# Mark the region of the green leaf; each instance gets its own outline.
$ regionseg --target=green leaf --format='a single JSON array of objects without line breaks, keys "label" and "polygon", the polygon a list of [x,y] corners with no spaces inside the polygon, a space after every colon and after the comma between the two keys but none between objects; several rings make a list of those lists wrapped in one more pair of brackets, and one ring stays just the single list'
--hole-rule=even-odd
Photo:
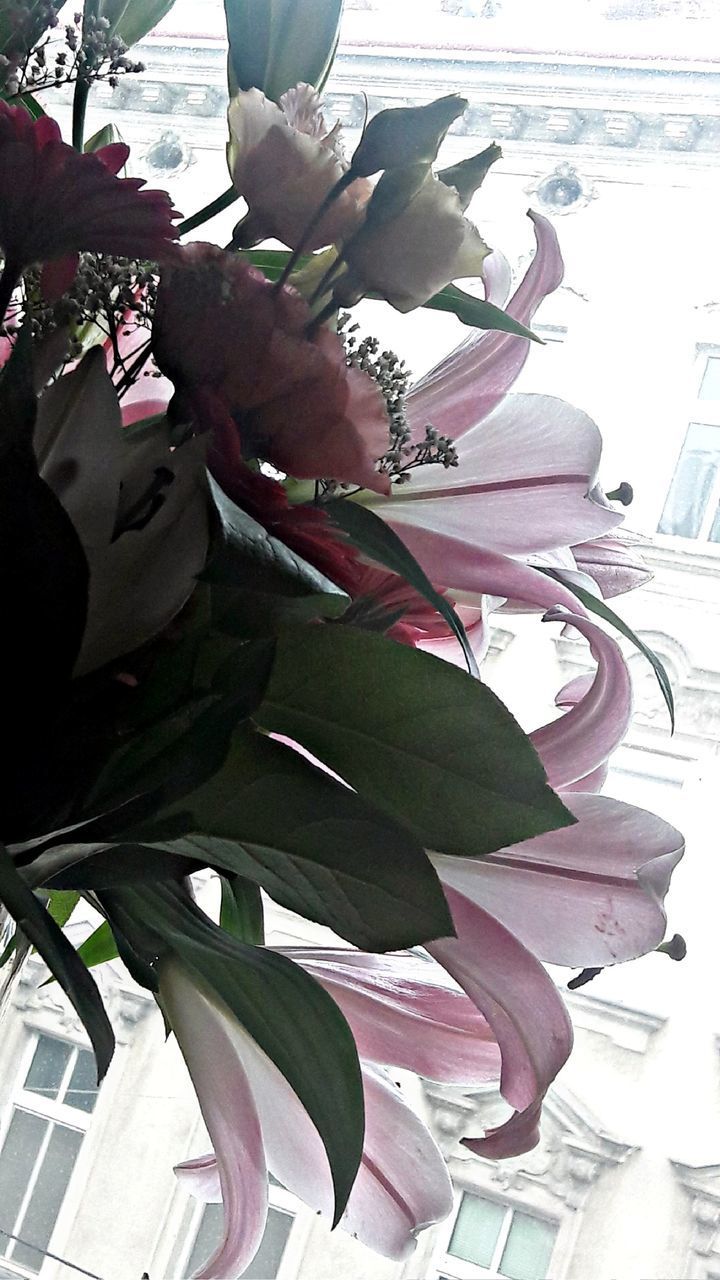
[{"label": "green leaf", "polygon": [[[335,1225],[344,1211],[360,1163],[364,1133],[363,1092],[357,1052],[350,1028],[333,999],[296,964],[267,949],[244,944],[216,926],[177,888],[161,886],[138,893],[128,889],[105,897],[111,916],[134,945],[136,935],[161,953],[173,955],[203,987],[225,1006],[285,1077],[311,1118],[325,1146],[335,1189]],[[162,992],[162,958],[159,964]]]},{"label": "green leaf", "polygon": [[345,499],[336,499],[322,507],[336,524],[342,528],[356,547],[389,570],[397,574],[440,613],[460,643],[470,674],[480,677],[476,659],[462,623],[451,602],[438,592],[412,554],[394,531],[371,509]]},{"label": "green leaf", "polygon": [[[452,921],[438,878],[421,844],[358,795],[306,761],[296,751],[246,730],[238,730],[223,768],[177,808],[187,809],[190,835],[162,845],[182,855],[240,875],[264,888],[281,905],[331,929],[360,948],[383,951],[399,949],[453,933]],[[146,841],[152,837],[152,822],[141,834]]]},{"label": "green leaf", "polygon": [[349,604],[347,595],[323,574],[274,537],[229,499],[211,478],[210,488],[219,519],[220,527],[217,543],[203,578],[212,584],[278,594],[292,598],[321,598],[325,616],[338,616]]},{"label": "green leaf", "polygon": [[118,957],[118,950],[112,930],[108,922],[104,920],[95,930],[81,945],[76,953],[88,969]]},{"label": "green leaf", "polygon": [[200,697],[136,736],[110,759],[100,775],[87,804],[101,811],[120,806],[138,796],[155,795],[154,811],[193,790],[222,766],[235,726],[252,713],[260,702],[270,672],[274,649],[271,641],[257,641],[238,648],[226,680],[223,694],[210,694]]},{"label": "green leaf", "polygon": [[523,337],[535,342],[542,344],[542,339],[498,307],[486,300],[473,297],[451,283],[424,304],[426,308],[454,313],[463,324],[486,330],[496,330]]},{"label": "green leaf", "polygon": [[4,846],[0,846],[0,899],[28,940],[36,949],[70,1000],[87,1031],[95,1053],[99,1081],[104,1078],[113,1055],[115,1040],[101,997],[84,964],[56,922],[23,880]]},{"label": "green leaf", "polygon": [[68,922],[80,899],[80,893],[74,890],[68,891],[55,889],[50,890],[46,908],[58,926],[62,928]]},{"label": "green leaf", "polygon": [[110,25],[107,32],[107,36],[117,36],[129,48],[142,39],[169,13],[176,0],[100,0],[98,17],[107,19]]},{"label": "green leaf", "polygon": [[265,940],[264,933],[264,914],[261,893],[256,885],[238,875],[228,876],[224,875],[220,877],[221,883],[221,896],[220,927],[241,941],[252,944],[263,945]]},{"label": "green leaf", "polygon": [[264,698],[254,718],[265,729],[291,737],[346,780],[371,803],[404,824],[426,848],[460,856],[481,856],[544,832],[571,824],[573,819],[546,781],[544,770],[530,742],[504,705],[484,684],[434,656],[351,626],[288,628],[278,639],[276,660]]},{"label": "green leaf", "polygon": [[[77,845],[77,857],[49,877],[47,881],[50,885],[75,890],[103,890],[123,885],[162,880],[179,880],[201,867],[198,855],[182,856],[168,850],[131,843],[119,843],[96,851],[92,846]],[[62,895],[78,897],[79,893]]]},{"label": "green leaf", "polygon": [[594,613],[615,628],[639,650],[649,662],[654,671],[670,717],[671,731],[675,730],[675,715],[674,698],[671,683],[664,665],[658,656],[603,600],[559,572],[544,568],[546,575],[555,578],[576,596],[588,611]]},{"label": "green leaf", "polygon": [[[114,123],[108,123],[95,132],[84,144],[84,152],[91,153],[111,144],[124,142],[122,137]],[[123,175],[127,170],[123,169]]]}]

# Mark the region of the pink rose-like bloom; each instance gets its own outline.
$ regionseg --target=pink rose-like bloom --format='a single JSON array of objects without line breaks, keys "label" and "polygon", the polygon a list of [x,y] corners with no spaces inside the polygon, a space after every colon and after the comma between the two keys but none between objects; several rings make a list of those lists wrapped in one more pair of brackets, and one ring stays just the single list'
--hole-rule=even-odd
[{"label": "pink rose-like bloom", "polygon": [[[327,130],[316,91],[303,83],[282,96],[279,107],[256,88],[239,92],[228,107],[229,136],[228,159],[233,185],[248,204],[249,218],[243,229],[246,244],[272,237],[295,249],[313,215],[348,167],[338,144],[337,129]],[[308,250],[345,240],[362,221],[363,207],[372,189],[366,179],[357,179],[336,199],[305,245]]]},{"label": "pink rose-like bloom", "polygon": [[313,337],[306,336],[311,320],[309,307],[292,288],[275,289],[263,275],[244,260],[206,243],[183,247],[180,261],[167,268],[161,276],[153,332],[153,353],[159,369],[173,380],[178,391],[189,399],[200,428],[215,426],[228,450],[234,446],[227,429],[230,416],[238,426],[238,462],[243,451],[259,456],[298,478],[330,477],[386,493],[390,483],[376,468],[376,460],[387,450],[390,420],[378,387],[366,373],[348,366],[342,341],[324,327]]},{"label": "pink rose-like bloom", "polygon": [[166,192],[145,189],[142,180],[114,176],[126,161],[130,150],[123,144],[112,144],[94,153],[80,153],[62,141],[58,124],[45,115],[34,121],[24,108],[0,104],[0,243],[8,266],[17,276],[30,264],[52,261],[85,251],[159,260],[168,254],[178,233],[172,222],[180,217]]}]

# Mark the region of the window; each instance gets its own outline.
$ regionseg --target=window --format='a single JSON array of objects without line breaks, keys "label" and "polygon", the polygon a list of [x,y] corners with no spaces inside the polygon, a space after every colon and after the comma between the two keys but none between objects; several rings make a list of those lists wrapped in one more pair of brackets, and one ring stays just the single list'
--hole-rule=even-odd
[{"label": "window", "polygon": [[659,532],[702,541],[720,542],[720,352],[704,352],[701,356],[701,366],[697,398],[691,422],[686,435],[658,528]]},{"label": "window", "polygon": [[83,1048],[45,1035],[38,1035],[17,1098],[11,1108],[0,1151],[0,1256],[25,1272],[38,1273],[42,1265],[98,1093],[93,1053]]},{"label": "window", "polygon": [[[265,1231],[258,1251],[253,1260],[243,1274],[244,1280],[276,1280],[283,1258],[295,1217],[290,1209],[270,1205]],[[196,1220],[194,1242],[183,1270],[183,1276],[194,1274],[210,1256],[222,1237],[223,1209],[221,1204],[206,1204],[200,1211],[199,1221]],[[274,1198],[284,1199],[287,1194],[280,1188],[273,1187]]]},{"label": "window", "polygon": [[548,1280],[550,1263],[557,1232],[556,1224],[502,1203],[464,1192],[460,1205],[439,1280],[475,1280],[480,1277],[501,1277],[505,1280]]}]

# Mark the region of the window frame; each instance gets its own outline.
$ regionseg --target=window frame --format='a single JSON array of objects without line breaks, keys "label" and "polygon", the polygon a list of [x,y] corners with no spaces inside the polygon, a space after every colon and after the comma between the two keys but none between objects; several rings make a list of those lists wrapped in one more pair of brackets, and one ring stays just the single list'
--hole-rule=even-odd
[{"label": "window frame", "polygon": [[[302,1206],[294,1196],[281,1186],[270,1183],[268,1208],[277,1210],[292,1219],[280,1262],[275,1276],[271,1280],[294,1280],[298,1262],[297,1250],[294,1246],[297,1240],[298,1229],[301,1225],[301,1212]],[[185,1242],[179,1256],[176,1274],[179,1280],[183,1280],[189,1273],[188,1269],[190,1260],[200,1229],[207,1202],[199,1201],[195,1202],[189,1197],[192,1208],[191,1216],[187,1226]]]},{"label": "window frame", "polygon": [[[55,1127],[59,1126],[80,1133],[82,1137],[75,1162],[69,1176],[38,1271],[30,1271],[26,1265],[15,1262],[12,1256],[0,1255],[0,1265],[25,1280],[41,1278],[47,1263],[55,1265],[53,1259],[47,1256],[48,1251],[57,1252],[53,1245],[54,1238],[62,1230],[63,1218],[72,1184],[76,1178],[82,1155],[85,1139],[95,1112],[87,1112],[25,1088],[25,1084],[36,1050],[42,1039],[57,1041],[70,1046],[71,1052],[64,1070],[58,1092],[60,1098],[65,1095],[81,1051],[91,1052],[90,1046],[70,1035],[59,1034],[42,1026],[27,1026],[27,1041],[19,1057],[16,1079],[0,1112],[0,1154],[3,1148],[17,1110],[36,1116],[47,1123],[47,1130],[43,1138],[14,1221],[7,1224],[10,1231],[22,1236],[22,1224],[33,1195]],[[1,1237],[0,1247],[7,1247]],[[15,1240],[8,1243],[14,1248]]]},{"label": "window frame", "polygon": [[[499,1269],[515,1213],[540,1220],[555,1228],[555,1238],[550,1259],[550,1266],[557,1255],[563,1220],[515,1198],[501,1197],[483,1186],[462,1184],[455,1186],[453,1213],[448,1218],[443,1236],[442,1247],[433,1264],[433,1274],[437,1280],[508,1280]],[[461,1207],[465,1195],[497,1204],[505,1211],[494,1249],[490,1267],[464,1260],[449,1253],[449,1247]]]},{"label": "window frame", "polygon": [[718,450],[720,454],[720,399],[701,399],[700,392],[710,359],[720,359],[720,342],[697,342],[695,348],[695,357],[692,368],[691,385],[694,394],[689,399],[684,431],[665,490],[653,537],[667,544],[681,547],[689,551],[693,546],[704,553],[720,555],[720,542],[709,541],[708,535],[720,511],[720,466],[703,512],[699,534],[694,537],[659,530],[683,458],[691,429],[694,425],[716,429],[718,433]]}]

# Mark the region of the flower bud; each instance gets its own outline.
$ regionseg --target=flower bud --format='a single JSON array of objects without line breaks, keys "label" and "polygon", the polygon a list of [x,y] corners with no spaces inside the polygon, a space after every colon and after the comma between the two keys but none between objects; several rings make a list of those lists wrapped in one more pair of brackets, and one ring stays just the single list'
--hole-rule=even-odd
[{"label": "flower bud", "polygon": [[328,75],[337,44],[343,0],[233,0],[233,4],[226,4],[230,58],[231,97],[237,90],[260,89],[276,103],[283,94],[300,82],[321,88]]},{"label": "flower bud", "polygon": [[467,209],[473,196],[482,184],[491,166],[502,157],[501,147],[493,143],[479,153],[443,170],[437,172],[436,177],[446,185],[454,188],[458,193],[463,211]]},{"label": "flower bud", "polygon": [[354,176],[368,177],[382,170],[420,164],[429,166],[436,157],[439,147],[452,123],[464,112],[468,105],[467,100],[454,93],[421,107],[385,109],[369,120],[351,162],[351,171]]}]

